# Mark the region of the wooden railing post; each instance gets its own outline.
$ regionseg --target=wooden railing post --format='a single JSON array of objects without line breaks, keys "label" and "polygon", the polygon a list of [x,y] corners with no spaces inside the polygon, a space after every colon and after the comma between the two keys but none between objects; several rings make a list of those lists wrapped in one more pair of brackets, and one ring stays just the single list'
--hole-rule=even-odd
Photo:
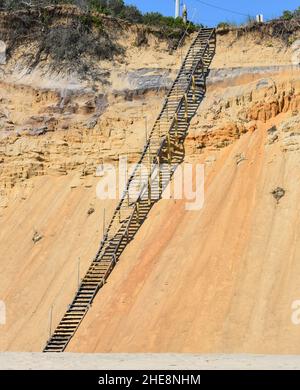
[{"label": "wooden railing post", "polygon": [[175,117],[175,135],[176,141],[177,143],[178,135],[178,115],[176,112]]},{"label": "wooden railing post", "polygon": [[193,74],[192,79],[192,86],[193,98],[193,102],[197,101],[196,100],[196,96],[195,94],[196,90],[196,86],[195,77]]},{"label": "wooden railing post", "polygon": [[161,175],[160,159],[160,156],[157,156],[158,172],[158,185],[159,197],[161,194],[162,190]]},{"label": "wooden railing post", "polygon": [[136,204],[137,212],[137,220],[138,224],[140,224],[139,209],[139,204],[138,200]]},{"label": "wooden railing post", "polygon": [[168,132],[167,137],[167,156],[169,164],[171,163],[171,146],[170,135]]},{"label": "wooden railing post", "polygon": [[169,119],[169,112],[168,105],[168,101],[167,99],[166,107],[167,121],[168,123]]},{"label": "wooden railing post", "polygon": [[148,176],[148,205],[151,205],[151,195],[152,197],[151,190],[151,176]]},{"label": "wooden railing post", "polygon": [[184,114],[186,122],[188,122],[188,100],[187,93],[184,94],[185,110],[185,114]]}]

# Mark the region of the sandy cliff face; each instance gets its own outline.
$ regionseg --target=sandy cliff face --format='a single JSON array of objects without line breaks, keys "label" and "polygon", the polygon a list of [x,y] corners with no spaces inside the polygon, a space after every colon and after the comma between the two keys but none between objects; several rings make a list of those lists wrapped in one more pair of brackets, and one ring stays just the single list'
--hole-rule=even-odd
[{"label": "sandy cliff face", "polygon": [[114,162],[123,154],[128,153],[130,161],[136,160],[145,142],[145,117],[146,113],[148,126],[152,126],[161,101],[161,96],[149,96],[149,104],[145,110],[146,97],[137,98],[133,101],[125,101],[123,96],[108,96],[101,94],[84,93],[65,98],[60,96],[57,92],[39,91],[26,87],[15,87],[8,90],[4,88],[1,92],[2,98],[2,121],[3,125],[0,141],[1,163],[0,169],[1,175],[0,185],[1,197],[1,204],[4,208],[9,203],[9,195],[15,186],[26,185],[27,179],[38,176],[51,175],[64,175],[75,172],[78,176],[95,175],[97,166],[104,162]]},{"label": "sandy cliff face", "polygon": [[[292,321],[291,305],[299,296],[299,284],[297,260],[299,256],[299,171],[300,157],[299,74],[295,73],[285,80],[283,75],[268,80],[263,79],[245,86],[211,87],[204,106],[194,120],[190,136],[187,141],[187,161],[204,162],[206,175],[205,203],[201,211],[186,211],[184,201],[162,201],[157,204],[135,239],[125,251],[118,267],[96,299],[82,326],[68,347],[68,351],[137,352],[141,351],[162,352],[215,352],[298,353],[299,329]],[[200,117],[214,115],[210,121],[217,125],[207,129]],[[279,188],[284,189],[285,195],[278,201],[272,193]],[[225,124],[219,127],[218,123],[226,118]],[[197,129],[204,127],[197,138]],[[239,114],[248,120],[239,120]]]},{"label": "sandy cliff face", "polygon": [[[97,297],[82,326],[68,347],[68,351],[135,352],[143,351],[162,352],[212,352],[299,353],[299,328],[291,322],[291,305],[299,296],[298,260],[299,256],[299,162],[299,116],[285,120],[284,115],[261,125],[253,132],[249,132],[234,143],[218,152],[204,154],[198,161],[206,162],[206,187],[204,208],[198,212],[185,210],[184,201],[163,201],[156,205],[147,221],[132,244],[127,248],[118,266],[101,293]],[[285,137],[295,137],[285,131],[292,124],[296,130],[298,141],[298,151],[283,151]],[[278,141],[270,144],[268,127],[281,123],[278,127]],[[277,203],[271,193],[278,186],[285,189],[286,195]]]},{"label": "sandy cliff face", "polygon": [[[161,201],[156,205],[135,239],[129,246],[69,346],[69,351],[138,351],[299,353],[299,328],[291,323],[291,304],[300,294],[297,260],[299,256],[299,200],[300,98],[299,70],[291,66],[292,50],[276,39],[262,45],[254,34],[249,34],[239,38],[230,33],[218,37],[217,52],[209,79],[207,96],[192,123],[186,143],[186,161],[205,163],[206,187],[204,208],[197,212],[187,212],[182,201]],[[178,69],[181,58],[180,50],[170,55],[166,42],[150,34],[146,45],[138,47],[132,44],[137,37],[127,29],[121,39],[126,49],[123,61],[103,61],[98,64],[107,74],[107,84],[83,80],[75,75],[53,79],[40,73],[39,68],[29,75],[19,74],[13,61],[1,68],[7,73],[1,79],[0,102],[0,185],[1,197],[0,220],[0,299],[7,303],[7,326],[0,326],[0,350],[41,350],[49,335],[49,317],[52,312],[52,330],[70,302],[80,277],[84,274],[101,240],[104,208],[107,222],[113,211],[115,201],[100,201],[96,196],[96,167],[103,162],[116,162],[120,154],[128,153],[130,161],[135,161],[145,141],[145,115],[149,130],[159,112],[168,85]],[[271,193],[277,186],[287,191],[278,203]],[[36,231],[43,238],[36,243],[32,240]],[[254,56],[258,49],[264,51],[264,56]],[[182,53],[187,49],[188,39]]]}]

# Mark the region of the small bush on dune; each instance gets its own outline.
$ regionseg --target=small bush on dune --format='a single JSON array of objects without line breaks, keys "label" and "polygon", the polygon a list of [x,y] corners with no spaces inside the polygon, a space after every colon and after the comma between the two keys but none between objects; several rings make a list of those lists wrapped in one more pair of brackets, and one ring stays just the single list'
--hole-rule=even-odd
[{"label": "small bush on dune", "polygon": [[222,29],[227,29],[231,27],[230,23],[226,22],[220,22],[217,26],[217,28]]},{"label": "small bush on dune", "polygon": [[11,13],[5,21],[4,31],[6,35],[4,38],[7,42],[9,47],[8,56],[12,56],[13,52],[20,47],[33,43],[36,49],[26,54],[23,58],[24,63],[31,70],[35,68],[38,64],[47,64],[41,60],[49,59],[48,66],[55,72],[75,70],[84,75],[88,67],[92,71],[93,65],[91,60],[113,59],[114,56],[122,53],[122,49],[117,43],[113,41],[105,30],[102,25],[101,17],[97,17],[89,13],[80,15],[74,15],[72,19],[67,23],[62,24],[57,22],[55,10],[49,10],[45,8],[44,9]]},{"label": "small bush on dune", "polygon": [[124,8],[120,14],[120,17],[130,21],[134,23],[142,23],[143,21],[143,16],[136,6],[128,6]]},{"label": "small bush on dune", "polygon": [[43,52],[48,55],[50,55],[53,60],[59,62],[71,62],[76,60],[80,61],[83,55],[89,55],[94,56],[98,59],[112,59],[114,52],[114,47],[106,35],[99,35],[96,40],[94,36],[86,31],[77,28],[77,26],[59,26],[50,30],[46,36],[43,43]]},{"label": "small bush on dune", "polygon": [[293,17],[293,12],[287,10],[285,11],[284,11],[282,16],[281,18],[285,20],[291,20]]},{"label": "small bush on dune", "polygon": [[300,7],[298,7],[295,11],[291,11],[287,10],[284,11],[281,17],[281,19],[285,20],[300,19]]}]

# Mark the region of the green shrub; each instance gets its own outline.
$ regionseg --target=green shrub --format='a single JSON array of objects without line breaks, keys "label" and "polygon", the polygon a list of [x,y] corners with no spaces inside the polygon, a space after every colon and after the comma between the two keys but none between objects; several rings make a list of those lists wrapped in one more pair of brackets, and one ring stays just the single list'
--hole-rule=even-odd
[{"label": "green shrub", "polygon": [[286,10],[283,12],[283,14],[281,18],[285,20],[290,20],[292,19],[294,15],[293,12]]},{"label": "green shrub", "polygon": [[217,26],[217,28],[223,29],[227,29],[231,27],[230,23],[226,22],[220,22]]},{"label": "green shrub", "polygon": [[296,19],[300,18],[300,8],[299,6],[296,10],[292,11],[286,10],[284,11],[282,17],[281,15],[281,19],[285,20],[289,20]]},{"label": "green shrub", "polygon": [[77,0],[31,0],[27,1],[13,0],[0,0],[0,8],[2,8],[10,10],[20,9],[28,7],[29,3],[32,6],[38,6],[42,7],[47,6],[53,4],[75,4],[79,1]]},{"label": "green shrub", "polygon": [[[186,28],[186,26],[181,18],[174,19],[173,17],[167,17],[157,12],[151,12],[143,15],[136,6],[130,5],[125,5],[124,0],[28,0],[29,4],[42,7],[52,4],[72,4],[77,6],[82,9],[86,10],[95,11],[116,17],[119,17],[134,23],[143,23],[143,24],[161,27],[169,29],[178,29],[182,30]],[[0,8],[8,9],[12,10],[15,9],[28,8],[26,1],[14,0],[0,0]],[[192,23],[188,23],[190,33],[201,27]],[[98,23],[95,19],[92,24],[96,25]]]},{"label": "green shrub", "polygon": [[123,0],[88,0],[87,2],[90,9],[93,9],[99,12],[100,12],[114,16],[119,16],[126,6],[125,5]]},{"label": "green shrub", "polygon": [[100,18],[89,13],[88,13],[79,17],[79,19],[83,27],[84,27],[91,30],[94,26],[95,27],[99,30],[102,30],[102,23],[101,18]]},{"label": "green shrub", "polygon": [[142,23],[143,21],[143,16],[137,7],[133,6],[126,6],[122,11],[120,14],[120,17],[125,19],[134,23]]},{"label": "green shrub", "polygon": [[[30,12],[14,13],[10,13],[4,22],[5,39],[9,46],[8,57],[11,57],[14,51],[20,47],[34,43],[36,49],[28,52],[23,56],[23,60],[29,71],[33,69],[38,65],[44,66],[49,66],[51,70],[58,72],[63,71],[67,72],[76,70],[80,74],[84,75],[88,72],[93,73],[95,68],[93,60],[113,59],[115,56],[123,53],[122,47],[115,42],[106,32],[102,27],[101,17],[88,13],[76,16],[68,23],[62,24],[55,24],[55,13],[47,9],[37,9]],[[51,60],[46,65],[45,59]]]}]

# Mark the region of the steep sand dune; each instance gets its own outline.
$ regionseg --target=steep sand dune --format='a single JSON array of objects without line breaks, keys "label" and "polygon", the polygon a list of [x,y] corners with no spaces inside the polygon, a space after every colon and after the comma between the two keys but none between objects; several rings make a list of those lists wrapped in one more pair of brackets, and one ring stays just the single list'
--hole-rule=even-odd
[{"label": "steep sand dune", "polygon": [[[112,211],[112,204],[108,201],[96,200],[96,194],[95,190],[96,178],[82,179],[84,185],[80,185],[81,179],[72,176],[34,178],[29,181],[34,187],[24,192],[15,191],[15,198],[10,207],[1,212],[0,245],[1,272],[0,297],[6,303],[7,316],[6,326],[0,325],[0,350],[14,350],[41,351],[49,335],[50,309],[53,304],[52,321],[52,326],[55,326],[71,301],[77,288],[78,274],[78,263],[80,257],[80,276],[82,277],[97,249],[103,234],[102,230],[103,212],[105,207],[107,218]],[[34,245],[32,240],[35,230],[44,237]],[[96,210],[92,215],[86,214],[91,206]]]},{"label": "steep sand dune", "polygon": [[[206,187],[204,208],[198,212],[187,212],[183,201],[160,201],[154,208],[134,240],[126,250],[108,281],[96,298],[90,311],[67,350],[78,352],[229,352],[300,353],[300,327],[291,323],[291,303],[300,297],[299,257],[300,253],[299,184],[299,149],[282,152],[282,141],[270,144],[267,129],[291,116],[293,111],[299,111],[299,85],[295,83],[298,73],[285,66],[291,64],[292,48],[275,39],[261,40],[257,34],[250,33],[238,39],[235,32],[218,36],[217,52],[212,65],[207,96],[192,123],[187,144],[187,160],[206,163]],[[126,49],[125,63],[103,62],[101,69],[110,71],[109,84],[93,93],[75,95],[70,101],[62,99],[65,88],[84,88],[77,80],[58,80],[36,73],[21,77],[19,68],[6,76],[1,86],[0,126],[8,127],[6,132],[1,130],[0,177],[0,300],[6,303],[7,323],[0,326],[0,351],[41,351],[49,335],[50,314],[52,309],[52,331],[73,298],[77,286],[79,257],[81,278],[95,254],[102,236],[103,209],[109,219],[116,203],[97,200],[95,170],[100,161],[116,161],[119,153],[128,152],[133,160],[140,151],[145,139],[145,115],[149,131],[163,101],[164,91],[155,88],[167,85],[180,66],[181,56],[180,50],[170,55],[166,43],[149,36],[148,45],[137,47],[134,43],[135,35],[129,32],[119,38]],[[21,131],[26,123],[35,129],[40,127],[39,118],[47,118],[53,111],[57,120],[46,134],[27,135]],[[94,100],[103,91],[107,92],[108,107],[100,114]],[[270,192],[279,185],[287,192],[277,205]],[[282,113],[264,124],[261,115],[269,119],[273,104],[279,106],[283,103]],[[280,71],[283,81],[291,79],[293,83],[282,86],[276,78]],[[32,239],[36,230],[43,238],[34,244]],[[29,84],[37,89],[18,87],[20,83]],[[282,69],[270,69],[269,64],[280,65]],[[189,37],[182,51],[186,51],[190,42]],[[300,133],[297,124],[291,131]],[[246,159],[237,163],[243,153]],[[91,206],[96,211],[88,216]],[[149,93],[142,91],[150,85]]]},{"label": "steep sand dune", "polygon": [[[296,120],[289,132],[280,132],[278,141],[270,144],[269,128],[294,118],[290,110],[264,123],[257,120],[258,130],[243,135],[231,145],[218,150],[213,145],[219,138],[197,155],[187,155],[187,159],[206,163],[206,187],[204,208],[198,212],[187,212],[182,201],[161,201],[156,205],[135,239],[126,250],[108,282],[99,294],[77,334],[70,344],[68,351],[183,352],[232,352],[299,353],[298,340],[299,328],[291,323],[291,303],[300,297],[300,286],[297,261],[299,257],[299,149],[282,151],[287,134],[291,140],[299,130]],[[95,254],[102,235],[102,215],[105,207],[107,220],[113,212],[113,202],[102,202],[96,199],[95,187],[98,179],[90,175],[80,178],[80,171],[69,175],[36,177],[24,181],[12,190],[8,207],[0,210],[0,299],[6,302],[8,324],[0,326],[0,350],[40,351],[48,338],[51,306],[53,330],[72,299],[77,285],[79,256],[81,278]],[[218,90],[212,87],[203,108],[198,112],[207,115],[205,105],[212,105],[219,110],[213,101]],[[270,193],[277,185],[286,189],[286,195],[277,203]],[[34,245],[32,240],[35,230],[44,237]],[[87,212],[91,206],[96,211],[88,216]],[[220,134],[220,140],[226,139],[226,131]],[[234,105],[230,112],[234,121],[235,110]],[[198,126],[196,118],[192,127]]]},{"label": "steep sand dune", "polygon": [[[299,352],[298,341],[299,328],[291,323],[291,303],[300,297],[300,286],[297,260],[299,256],[299,139],[295,150],[284,143],[288,135],[288,142],[295,142],[299,128],[297,121],[288,132],[281,131],[278,141],[270,144],[269,128],[296,117],[290,109],[265,123],[256,120],[258,130],[236,137],[230,126],[222,127],[224,111],[223,106],[229,106],[227,114],[234,123],[237,114],[245,110],[254,115],[256,111],[269,112],[268,105],[264,106],[264,97],[274,89],[258,89],[251,103],[241,103],[243,94],[259,87],[244,85],[236,90],[209,87],[208,95],[191,127],[187,159],[197,162],[206,162],[206,188],[204,209],[198,212],[187,212],[182,201],[161,201],[156,205],[135,239],[126,250],[70,345],[68,351],[183,352],[235,352],[292,353]],[[12,190],[7,208],[0,208],[0,299],[6,302],[8,324],[0,326],[0,349],[14,351],[41,351],[49,335],[50,312],[52,304],[52,331],[73,298],[78,278],[78,260],[80,256],[80,276],[82,277],[96,251],[102,236],[102,215],[105,207],[107,220],[113,212],[114,202],[102,202],[96,199],[95,187],[98,179],[90,175],[82,177],[82,167],[74,173],[60,176],[34,177],[21,182]],[[193,156],[202,125],[212,120],[218,131],[208,132],[207,147]],[[287,191],[278,205],[270,192],[279,185]],[[295,110],[297,86],[294,82],[285,91],[295,90],[293,100]],[[34,245],[32,240],[35,230],[44,237]],[[226,147],[224,142],[229,134],[232,145]],[[214,103],[217,95],[223,96],[223,101]],[[91,206],[96,211],[88,216],[87,212]],[[258,99],[263,103],[253,107]],[[215,148],[221,141],[222,149]],[[293,73],[289,79],[298,79]],[[278,96],[271,97],[276,104]]]},{"label": "steep sand dune", "polygon": [[[300,328],[291,323],[291,303],[300,296],[300,266],[298,261],[300,254],[300,187],[299,152],[283,154],[278,145],[266,146],[266,130],[275,120],[251,134],[249,132],[233,145],[222,151],[207,176],[204,208],[198,212],[187,212],[182,201],[161,201],[156,205],[135,239],[125,251],[118,266],[101,292],[96,298],[84,322],[68,347],[68,351],[126,352],[217,352],[300,353]],[[278,204],[270,193],[278,185],[287,191]],[[237,165],[236,154],[244,153],[246,159]]]}]

